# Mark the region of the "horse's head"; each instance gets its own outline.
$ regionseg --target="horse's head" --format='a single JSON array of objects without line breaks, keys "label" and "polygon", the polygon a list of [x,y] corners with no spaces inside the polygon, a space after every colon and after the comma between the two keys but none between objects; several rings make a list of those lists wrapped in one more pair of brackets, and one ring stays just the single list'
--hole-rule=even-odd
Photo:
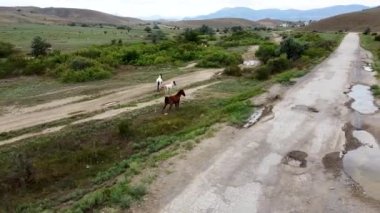
[{"label": "horse's head", "polygon": [[180,95],[186,96],[184,90],[182,89],[177,93]]}]

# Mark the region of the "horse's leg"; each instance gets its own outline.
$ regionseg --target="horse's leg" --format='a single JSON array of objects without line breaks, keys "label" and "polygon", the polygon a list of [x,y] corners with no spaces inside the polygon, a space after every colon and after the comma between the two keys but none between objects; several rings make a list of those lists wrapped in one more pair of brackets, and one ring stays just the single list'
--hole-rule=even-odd
[{"label": "horse's leg", "polygon": [[179,108],[179,102],[175,104],[176,109],[178,110]]},{"label": "horse's leg", "polygon": [[169,111],[170,111],[173,105],[172,102],[169,107]]},{"label": "horse's leg", "polygon": [[165,102],[163,109],[162,110],[163,113],[167,105]]},{"label": "horse's leg", "polygon": [[157,92],[159,92],[159,88],[160,84],[161,83],[157,82]]}]

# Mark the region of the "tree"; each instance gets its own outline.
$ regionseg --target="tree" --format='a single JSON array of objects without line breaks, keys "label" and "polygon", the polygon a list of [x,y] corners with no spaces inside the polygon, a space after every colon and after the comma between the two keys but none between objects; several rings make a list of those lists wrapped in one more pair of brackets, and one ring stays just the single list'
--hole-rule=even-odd
[{"label": "tree", "polygon": [[232,32],[234,32],[234,33],[243,31],[243,28],[240,26],[235,26],[231,27]]},{"label": "tree", "polygon": [[33,40],[31,46],[32,50],[31,54],[36,57],[41,56],[43,56],[47,54],[47,50],[52,46],[50,45],[52,44],[48,43],[39,36],[36,36]]},{"label": "tree", "polygon": [[288,38],[281,43],[280,52],[282,53],[286,53],[288,59],[296,60],[301,57],[304,51],[306,50],[306,46],[296,41],[296,40],[292,38]]},{"label": "tree", "polygon": [[149,39],[154,43],[156,43],[160,41],[165,39],[166,37],[164,33],[160,30],[156,30],[158,31],[155,31],[148,35],[148,39]]},{"label": "tree", "polygon": [[185,41],[190,42],[199,42],[200,38],[199,37],[199,33],[197,31],[187,28],[183,34],[182,35]]},{"label": "tree", "polygon": [[144,31],[148,32],[146,33],[151,33],[152,31],[152,29],[148,26],[144,28]]},{"label": "tree", "polygon": [[198,29],[201,34],[206,35],[211,35],[215,34],[214,30],[210,27],[206,25],[203,25]]},{"label": "tree", "polygon": [[155,24],[153,28],[154,29],[160,29],[160,27],[159,26]]},{"label": "tree", "polygon": [[369,35],[371,33],[371,29],[368,27],[364,30],[363,34],[365,35]]}]

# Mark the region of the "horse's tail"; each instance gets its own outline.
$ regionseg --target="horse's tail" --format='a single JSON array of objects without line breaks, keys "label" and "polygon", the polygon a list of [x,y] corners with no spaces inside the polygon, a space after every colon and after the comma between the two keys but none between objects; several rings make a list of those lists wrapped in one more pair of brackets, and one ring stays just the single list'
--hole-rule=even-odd
[{"label": "horse's tail", "polygon": [[169,97],[166,96],[165,99],[165,104],[169,104]]}]

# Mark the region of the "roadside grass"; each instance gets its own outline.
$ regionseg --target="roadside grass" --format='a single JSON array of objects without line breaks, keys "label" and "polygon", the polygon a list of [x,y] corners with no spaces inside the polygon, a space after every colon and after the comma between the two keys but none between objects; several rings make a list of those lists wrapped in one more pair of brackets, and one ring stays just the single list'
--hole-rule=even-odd
[{"label": "roadside grass", "polygon": [[295,83],[293,80],[293,79],[301,77],[308,73],[304,70],[292,69],[278,74],[274,76],[274,80],[275,82],[287,85],[290,85]]},{"label": "roadside grass", "polygon": [[[362,47],[367,50],[371,52],[373,56],[373,62],[372,67],[377,73],[376,77],[379,79],[380,77],[380,41],[375,41],[375,36],[361,34],[360,38]],[[372,85],[371,88],[371,90],[374,96],[378,98],[380,97],[380,86],[378,85]]]},{"label": "roadside grass", "polygon": [[[126,176],[131,177],[136,174],[147,165],[155,166],[159,161],[167,159],[176,154],[175,149],[165,153],[155,154],[173,144],[191,140],[206,133],[211,126],[219,122],[228,122],[235,125],[241,125],[252,112],[251,104],[247,99],[261,92],[262,85],[258,83],[246,83],[243,92],[233,91],[233,95],[220,99],[206,97],[193,100],[182,105],[179,111],[174,110],[166,116],[160,113],[161,106],[152,106],[133,112],[127,113],[113,120],[92,122],[66,128],[60,132],[27,140],[14,146],[7,146],[0,149],[0,157],[1,161],[0,172],[1,191],[6,197],[1,197],[2,209],[11,209],[16,206],[29,212],[37,211],[36,206],[47,208],[52,208],[62,202],[62,196],[69,194],[74,197],[63,196],[68,200],[76,200],[80,198],[93,187],[99,186],[126,171]],[[96,208],[109,203],[122,207],[126,207],[117,200],[108,195],[108,190],[104,189],[100,196],[97,190],[94,195],[87,195],[74,204],[74,208],[83,211],[89,208]],[[128,125],[126,133],[120,135],[119,130],[124,120],[128,121],[123,125]],[[109,187],[110,193],[115,193],[121,186],[117,185]],[[192,144],[186,144],[187,149],[192,149]],[[131,197],[126,200],[137,200],[132,195]],[[125,184],[129,184],[127,177]]]},{"label": "roadside grass", "polygon": [[371,52],[373,56],[373,60],[374,62],[372,65],[373,68],[378,72],[377,76],[378,78],[380,77],[379,72],[380,74],[380,41],[376,41],[374,40],[374,36],[369,35],[365,35],[361,34],[360,39],[361,37],[361,43],[362,47]]}]

